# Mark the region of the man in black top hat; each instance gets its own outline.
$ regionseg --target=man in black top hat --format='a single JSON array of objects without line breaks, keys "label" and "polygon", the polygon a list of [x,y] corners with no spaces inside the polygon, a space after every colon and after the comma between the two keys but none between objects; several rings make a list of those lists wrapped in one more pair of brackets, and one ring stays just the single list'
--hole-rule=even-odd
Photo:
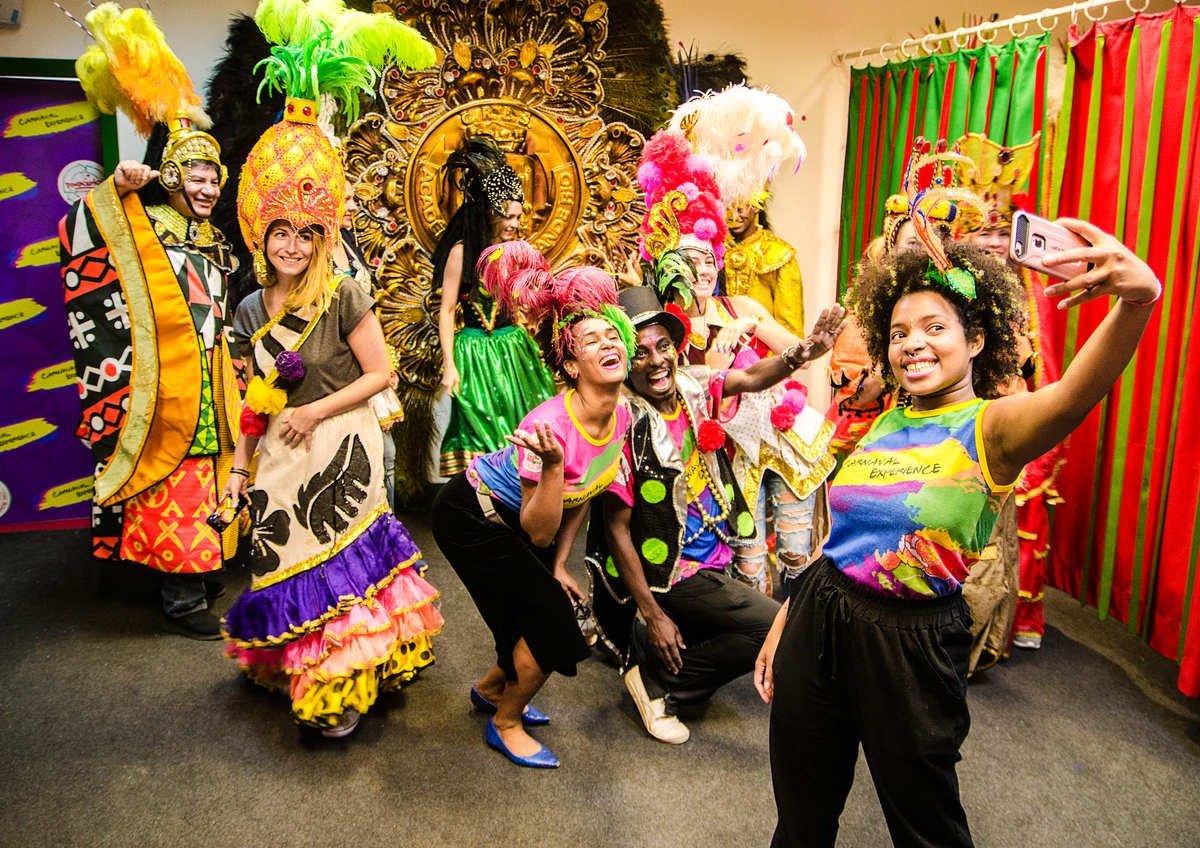
[{"label": "man in black top hat", "polygon": [[[724,430],[710,415],[724,397],[766,389],[830,348],[845,314],[839,306],[824,312],[811,336],[779,356],[764,359],[743,370],[713,371],[700,365],[679,370],[679,353],[688,335],[681,315],[663,311],[652,288],[639,286],[621,291],[620,301],[638,333],[628,381],[633,418],[618,483],[594,509],[604,513],[591,522],[588,549],[597,617],[607,639],[624,660],[626,686],[651,737],[674,745],[688,741],[689,730],[675,715],[675,706],[704,702],[722,685],[751,670],[779,604],[729,575],[731,539],[754,536],[754,520],[736,484],[724,445]],[[635,611],[643,621],[634,624]]]}]

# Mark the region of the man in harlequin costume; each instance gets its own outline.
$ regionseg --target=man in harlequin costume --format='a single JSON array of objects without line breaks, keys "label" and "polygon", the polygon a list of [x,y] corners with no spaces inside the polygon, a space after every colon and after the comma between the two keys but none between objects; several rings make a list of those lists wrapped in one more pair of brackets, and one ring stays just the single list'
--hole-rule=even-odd
[{"label": "man in harlequin costume", "polygon": [[[208,610],[205,576],[220,570],[237,545],[236,525],[221,534],[208,525],[230,466],[239,413],[239,394],[226,341],[226,276],[235,266],[226,239],[208,221],[227,175],[215,139],[196,128],[208,122],[186,72],[144,9],[125,10],[106,2],[87,16],[87,25],[97,41],[77,62],[77,72],[90,100],[107,113],[117,104],[128,110],[142,135],[170,129],[158,168],[131,161],[120,162],[114,173],[74,206],[60,224],[62,275],[83,411],[79,434],[90,446],[96,461],[92,550],[99,559],[136,562],[162,572],[162,607],[167,628],[193,639],[218,640],[218,621]],[[150,203],[152,189],[165,189],[165,203]]]},{"label": "man in harlequin costume", "polygon": [[704,702],[723,685],[750,671],[779,604],[730,574],[733,557],[730,541],[754,537],[754,519],[734,478],[721,426],[707,415],[709,407],[723,397],[762,390],[785,379],[796,368],[827,351],[843,318],[840,307],[824,314],[811,336],[778,356],[760,360],[746,369],[719,371],[696,365],[677,372],[677,362],[687,337],[686,319],[679,310],[663,311],[653,288],[639,285],[620,292],[620,302],[638,333],[629,379],[633,419],[617,483],[595,508],[588,539],[588,563],[593,575],[594,608],[607,642],[623,660],[625,683],[648,733],[661,742],[680,745],[691,733],[675,714],[676,707]]},{"label": "man in harlequin costume", "polygon": [[[1035,390],[1059,378],[1060,369],[1042,335],[1046,317],[1053,306],[1043,294],[1043,286],[1034,280],[1030,272],[1012,262],[1009,256],[1012,217],[1018,208],[1032,208],[1032,199],[1023,193],[1037,156],[1039,135],[1020,145],[1005,147],[980,134],[969,134],[957,141],[960,153],[971,160],[975,168],[964,168],[961,176],[964,186],[975,192],[983,202],[983,216],[967,238],[1004,261],[1022,278],[1029,326],[1020,336],[1022,373],[1005,388],[1008,394]],[[1018,648],[1039,649],[1045,629],[1043,598],[1046,559],[1049,553],[1049,505],[1061,502],[1054,484],[1063,457],[1060,445],[1026,467],[1015,488],[1015,540],[1009,524],[1007,540],[995,539],[998,544],[1015,547],[1019,563],[1019,582],[1011,628],[988,649],[1007,656],[1010,642]]]}]

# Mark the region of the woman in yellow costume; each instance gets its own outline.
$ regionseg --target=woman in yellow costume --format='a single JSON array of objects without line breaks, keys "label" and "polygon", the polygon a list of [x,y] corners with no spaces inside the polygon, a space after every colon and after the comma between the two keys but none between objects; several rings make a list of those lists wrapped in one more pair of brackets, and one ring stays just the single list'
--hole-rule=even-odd
[{"label": "woman in yellow costume", "polygon": [[288,2],[261,2],[255,19],[273,47],[263,86],[283,88],[288,94],[283,120],[266,132],[251,152],[241,176],[238,200],[240,224],[263,288],[241,303],[234,321],[235,334],[250,345],[246,404],[230,482],[225,489],[229,509],[244,497],[253,458],[258,470],[248,498],[253,526],[250,585],[221,622],[227,653],[254,682],[289,693],[294,719],[334,737],[348,734],[381,692],[408,682],[433,661],[431,637],[443,626],[434,588],[421,577],[424,566],[418,547],[386,505],[380,429],[367,400],[387,385],[390,362],[371,298],[332,267],[330,240],[337,238],[346,192],[341,159],[316,123],[320,97],[331,94],[354,108],[360,88],[368,91],[385,54],[409,68],[430,64],[434,51],[411,30],[388,16],[345,12],[338,3]]}]

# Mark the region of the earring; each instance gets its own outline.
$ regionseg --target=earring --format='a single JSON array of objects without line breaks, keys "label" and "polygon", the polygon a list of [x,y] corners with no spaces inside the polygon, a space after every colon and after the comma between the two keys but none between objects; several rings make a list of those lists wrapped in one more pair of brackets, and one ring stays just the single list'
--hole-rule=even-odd
[{"label": "earring", "polygon": [[260,286],[265,288],[270,286],[273,282],[269,279],[267,265],[264,254],[261,249],[257,249],[252,252],[252,264],[255,277]]}]

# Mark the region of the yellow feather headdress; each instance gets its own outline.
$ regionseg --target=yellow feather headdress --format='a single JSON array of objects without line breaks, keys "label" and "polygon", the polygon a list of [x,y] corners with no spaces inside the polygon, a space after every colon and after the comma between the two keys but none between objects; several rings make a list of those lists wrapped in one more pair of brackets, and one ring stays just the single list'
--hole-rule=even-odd
[{"label": "yellow feather headdress", "polygon": [[211,124],[187,71],[171,49],[148,11],[141,8],[122,9],[116,2],[106,2],[99,5],[85,17],[86,29],[96,40],[76,61],[76,72],[89,99],[101,111],[112,115],[119,109],[127,114],[140,134],[147,138],[157,122],[167,124],[169,133],[160,168],[160,181],[169,192],[181,189],[187,162],[200,160],[210,162],[218,168],[222,184],[227,173],[220,160],[220,147],[213,137],[204,132]]}]

